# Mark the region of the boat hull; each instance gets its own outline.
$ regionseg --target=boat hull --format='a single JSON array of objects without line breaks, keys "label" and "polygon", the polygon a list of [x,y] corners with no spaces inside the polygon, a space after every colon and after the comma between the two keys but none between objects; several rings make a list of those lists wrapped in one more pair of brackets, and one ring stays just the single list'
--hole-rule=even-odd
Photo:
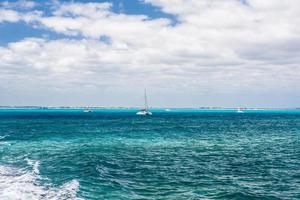
[{"label": "boat hull", "polygon": [[140,111],[135,114],[137,115],[145,116],[148,115],[152,115],[152,113],[148,111]]}]

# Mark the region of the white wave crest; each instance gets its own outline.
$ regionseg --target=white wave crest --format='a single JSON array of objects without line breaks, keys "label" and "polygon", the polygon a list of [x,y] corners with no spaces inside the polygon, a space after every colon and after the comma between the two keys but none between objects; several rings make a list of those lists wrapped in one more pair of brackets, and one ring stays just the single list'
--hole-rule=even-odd
[{"label": "white wave crest", "polygon": [[5,136],[0,136],[0,141],[0,145],[11,145],[9,142],[5,141],[1,141],[2,140],[9,136],[10,135],[3,135]]},{"label": "white wave crest", "polygon": [[26,171],[19,169],[11,167],[5,166],[0,166],[0,199],[3,200],[79,200],[80,198],[76,197],[80,186],[78,180],[73,180],[64,184],[60,187],[46,187],[40,184],[39,179],[40,179],[39,172],[39,162],[34,162],[30,160],[27,160],[28,164],[32,165],[32,171]]},{"label": "white wave crest", "polygon": [[39,161],[34,161],[27,158],[25,160],[27,161],[28,165],[30,165],[32,167],[33,173],[35,173],[37,176],[39,173]]},{"label": "white wave crest", "polygon": [[0,136],[0,140],[4,139],[10,135],[2,135],[4,136]]},{"label": "white wave crest", "polygon": [[11,143],[7,142],[1,142],[0,140],[0,145],[9,145],[10,147]]}]

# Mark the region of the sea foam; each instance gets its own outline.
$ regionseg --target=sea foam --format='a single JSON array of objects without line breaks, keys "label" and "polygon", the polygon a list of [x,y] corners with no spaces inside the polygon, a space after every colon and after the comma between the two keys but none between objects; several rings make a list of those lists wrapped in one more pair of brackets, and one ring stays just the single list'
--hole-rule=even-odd
[{"label": "sea foam", "polygon": [[77,193],[79,189],[79,183],[77,180],[73,180],[64,184],[60,187],[48,187],[44,186],[40,183],[42,179],[39,173],[39,162],[27,159],[27,163],[32,166],[32,171],[26,171],[21,169],[8,166],[0,166],[0,199],[3,200],[50,200],[77,200],[82,199],[77,197]]}]

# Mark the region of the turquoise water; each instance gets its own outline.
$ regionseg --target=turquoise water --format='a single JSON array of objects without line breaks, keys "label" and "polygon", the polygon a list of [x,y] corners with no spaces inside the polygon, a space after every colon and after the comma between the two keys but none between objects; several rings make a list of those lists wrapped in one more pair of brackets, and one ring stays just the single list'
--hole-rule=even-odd
[{"label": "turquoise water", "polygon": [[0,111],[0,199],[136,199],[300,199],[300,110],[279,110],[257,111],[253,110],[240,114],[232,110],[172,110],[168,112],[161,110],[154,110],[151,117],[135,116],[135,110],[97,110],[92,113],[84,113],[80,110],[4,110]]}]

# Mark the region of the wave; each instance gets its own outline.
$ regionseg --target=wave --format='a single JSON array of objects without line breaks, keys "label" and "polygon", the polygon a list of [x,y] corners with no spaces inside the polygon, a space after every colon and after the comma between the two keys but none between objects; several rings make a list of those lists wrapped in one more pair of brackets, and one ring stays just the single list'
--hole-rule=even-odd
[{"label": "wave", "polygon": [[2,135],[4,136],[0,136],[0,140],[5,139],[7,137],[9,137],[9,135]]},{"label": "wave", "polygon": [[39,174],[39,163],[40,165],[39,161],[34,161],[27,158],[25,160],[28,162],[26,163],[32,167],[32,172],[37,175]]},{"label": "wave", "polygon": [[64,184],[60,187],[48,186],[44,186],[40,183],[42,179],[39,173],[39,162],[27,159],[27,163],[32,167],[32,170],[26,171],[21,169],[8,166],[4,166],[0,165],[0,199],[5,200],[29,200],[66,200],[82,200],[76,196],[79,189],[80,184],[77,180],[73,180]]},{"label": "wave", "polygon": [[[0,136],[0,146],[3,145],[11,145],[11,143],[4,140],[6,138],[10,136],[11,135],[4,135]],[[3,140],[5,141],[2,141]]]},{"label": "wave", "polygon": [[0,136],[0,140],[5,138],[7,136]]}]

